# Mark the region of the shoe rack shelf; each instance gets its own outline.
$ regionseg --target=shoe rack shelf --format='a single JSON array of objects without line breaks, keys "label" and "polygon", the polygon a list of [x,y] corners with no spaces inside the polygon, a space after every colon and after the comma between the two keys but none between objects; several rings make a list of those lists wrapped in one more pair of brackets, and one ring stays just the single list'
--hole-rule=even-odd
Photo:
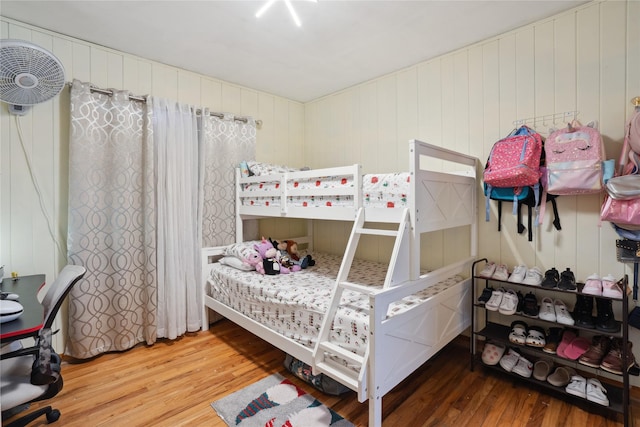
[{"label": "shoe rack shelf", "polygon": [[[609,401],[609,406],[604,406],[566,392],[564,387],[557,387],[545,381],[524,377],[512,372],[508,372],[499,365],[488,365],[482,362],[481,354],[477,349],[478,339],[501,343],[507,348],[511,347],[532,361],[540,359],[552,360],[556,366],[569,366],[579,372],[587,372],[586,377],[597,375],[606,371],[580,364],[577,360],[566,359],[531,346],[516,344],[509,340],[510,326],[489,319],[489,314],[493,313],[498,320],[522,320],[530,326],[535,325],[545,328],[553,327],[570,328],[586,332],[585,336],[600,335],[622,339],[623,345],[622,357],[624,362],[627,356],[628,328],[628,315],[629,311],[627,290],[628,278],[625,276],[622,300],[580,293],[583,284],[577,284],[579,289],[572,291],[554,288],[549,288],[482,277],[476,274],[476,264],[488,261],[481,258],[472,265],[472,299],[471,348],[471,371],[478,364],[490,370],[499,372],[541,389],[548,391],[573,404],[578,404],[594,411],[608,411],[623,414],[625,427],[629,425],[629,409],[630,393],[629,375],[639,375],[640,371],[636,365],[628,371],[623,370],[622,376],[606,372],[607,376],[619,377],[619,381],[609,381],[603,382]],[[525,291],[544,291],[567,303],[569,297],[575,298],[579,295],[612,300],[613,304],[621,304],[622,318],[619,332],[606,332],[602,330],[548,321],[520,314],[506,315],[486,309],[484,304],[478,303],[478,298],[483,288],[488,288],[491,284],[494,288],[517,289]],[[477,319],[484,311],[484,327],[478,329]]]}]

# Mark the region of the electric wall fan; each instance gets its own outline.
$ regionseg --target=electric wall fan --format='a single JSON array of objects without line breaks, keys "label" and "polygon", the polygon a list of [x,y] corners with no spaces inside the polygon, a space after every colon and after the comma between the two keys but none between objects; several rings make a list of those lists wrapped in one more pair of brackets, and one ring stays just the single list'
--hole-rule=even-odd
[{"label": "electric wall fan", "polygon": [[9,104],[9,111],[14,114],[21,115],[25,114],[31,106],[44,102],[58,95],[65,85],[64,67],[57,57],[47,50],[27,41],[7,39],[2,39],[0,43],[0,101]]}]

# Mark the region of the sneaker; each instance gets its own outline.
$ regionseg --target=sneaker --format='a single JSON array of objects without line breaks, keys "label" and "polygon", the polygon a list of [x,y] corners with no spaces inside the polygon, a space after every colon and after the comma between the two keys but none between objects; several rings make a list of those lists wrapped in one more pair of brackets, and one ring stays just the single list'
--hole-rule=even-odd
[{"label": "sneaker", "polygon": [[545,277],[541,285],[544,288],[556,288],[559,281],[559,272],[554,268],[550,269],[545,272]]},{"label": "sneaker", "polygon": [[543,278],[541,270],[536,266],[528,270],[522,282],[524,284],[530,285],[537,286],[541,285]]},{"label": "sneaker", "polygon": [[519,315],[523,314],[524,301],[524,297],[522,293],[519,291],[517,291],[518,303],[518,305],[516,309],[516,314],[520,314]]},{"label": "sneaker", "polygon": [[538,303],[537,299],[533,293],[529,292],[524,298],[523,303],[523,308],[522,312],[524,316],[534,318],[538,318],[539,310]]},{"label": "sneaker", "polygon": [[496,269],[496,264],[493,262],[488,262],[483,269],[478,275],[478,276],[489,279],[492,278],[493,275]]},{"label": "sneaker", "polygon": [[489,301],[492,295],[492,293],[494,289],[490,287],[487,287],[483,289],[482,293],[478,299],[478,303],[480,304],[484,304],[488,301]]},{"label": "sneaker", "polygon": [[515,291],[510,289],[504,293],[498,310],[500,314],[508,315],[512,315],[516,312],[518,304],[518,297]]},{"label": "sneaker", "polygon": [[571,377],[571,382],[567,385],[565,389],[568,394],[571,394],[579,397],[586,398],[586,379],[581,376],[576,374]]},{"label": "sneaker", "polygon": [[611,298],[622,299],[623,295],[622,289],[620,287],[613,276],[610,274],[602,278],[602,296]]},{"label": "sneaker", "polygon": [[582,289],[582,293],[588,295],[601,296],[603,289],[603,283],[600,278],[597,274],[593,274],[588,276]]},{"label": "sneaker", "polygon": [[500,307],[505,290],[502,288],[500,289],[494,290],[490,299],[486,302],[485,307],[487,310],[494,311],[498,311],[499,307]]},{"label": "sneaker", "polygon": [[562,272],[560,276],[560,280],[558,283],[558,289],[566,290],[571,291],[575,291],[577,288],[574,274],[570,270],[568,267],[564,272]]},{"label": "sneaker", "polygon": [[520,355],[514,350],[510,348],[506,354],[500,359],[499,363],[502,368],[507,372],[511,372],[520,359]]},{"label": "sneaker", "polygon": [[549,297],[544,297],[541,301],[538,317],[543,320],[551,322],[556,322],[556,315],[553,300]]},{"label": "sneaker", "polygon": [[508,279],[508,273],[507,266],[503,264],[499,264],[498,266],[497,264],[495,271],[492,276],[492,279],[496,280],[505,281]]},{"label": "sneaker", "polygon": [[528,269],[527,269],[526,265],[519,265],[515,267],[514,268],[514,269],[510,276],[509,275],[508,281],[514,283],[522,283],[526,275]]},{"label": "sneaker", "polygon": [[554,304],[554,308],[556,316],[556,322],[565,325],[573,326],[575,322],[563,301],[555,299]]},{"label": "sneaker", "polygon": [[594,378],[587,379],[586,390],[586,396],[587,400],[597,403],[604,406],[609,406],[609,401],[606,395],[607,391],[598,379]]},{"label": "sneaker", "polygon": [[531,378],[533,371],[533,363],[521,356],[515,366],[513,367],[512,372],[526,378]]}]

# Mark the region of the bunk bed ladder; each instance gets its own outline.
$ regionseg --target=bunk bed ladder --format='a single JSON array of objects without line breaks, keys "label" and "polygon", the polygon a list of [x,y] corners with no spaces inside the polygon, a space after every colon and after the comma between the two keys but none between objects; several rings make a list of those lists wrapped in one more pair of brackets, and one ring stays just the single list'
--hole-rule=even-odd
[{"label": "bunk bed ladder", "polygon": [[[410,263],[410,229],[409,212],[406,208],[401,217],[397,230],[365,227],[366,220],[364,208],[360,208],[357,215],[342,261],[341,265],[332,294],[330,305],[325,316],[314,352],[314,372],[320,372],[325,373],[344,384],[355,390],[359,390],[366,395],[366,391],[360,389],[359,384],[366,379],[366,365],[369,353],[368,347],[364,356],[358,355],[335,344],[330,341],[330,331],[343,293],[345,289],[371,296],[375,293],[377,288],[347,281],[361,235],[372,235],[394,237],[395,241],[386,276],[382,287],[386,289],[395,286],[409,279]],[[360,374],[355,370],[349,368],[327,356],[327,352],[346,361],[348,365],[357,367]]]}]

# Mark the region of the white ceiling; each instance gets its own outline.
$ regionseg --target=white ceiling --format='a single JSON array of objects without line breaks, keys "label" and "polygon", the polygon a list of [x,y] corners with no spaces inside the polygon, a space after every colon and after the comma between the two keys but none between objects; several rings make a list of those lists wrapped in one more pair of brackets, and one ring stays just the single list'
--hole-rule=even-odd
[{"label": "white ceiling", "polygon": [[587,2],[554,0],[466,1],[415,1],[320,0],[316,3],[300,0],[292,2],[302,22],[301,28],[294,24],[283,1],[277,1],[259,20],[253,15],[266,1],[148,1],[19,1],[1,0],[0,12],[3,16],[114,49],[294,100],[305,102],[415,64],[555,14]]}]

